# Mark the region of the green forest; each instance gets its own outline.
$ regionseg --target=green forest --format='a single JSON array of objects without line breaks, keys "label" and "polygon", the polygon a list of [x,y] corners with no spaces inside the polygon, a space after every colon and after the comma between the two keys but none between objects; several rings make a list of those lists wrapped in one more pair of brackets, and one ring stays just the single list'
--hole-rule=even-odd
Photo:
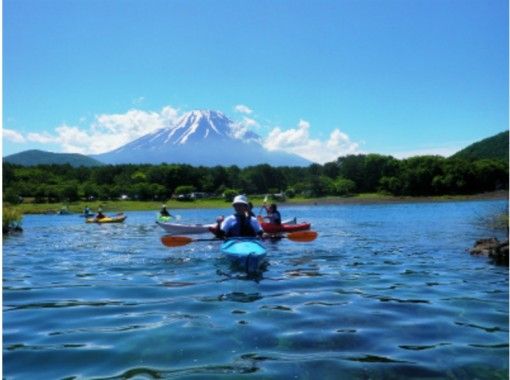
[{"label": "green forest", "polygon": [[236,166],[224,167],[194,167],[182,164],[140,165],[111,165],[91,167],[73,167],[69,165],[41,165],[28,167],[3,162],[3,201],[13,204],[29,200],[34,203],[57,202],[97,199],[102,200],[117,199],[123,195],[139,200],[163,200],[180,196],[185,199],[189,193],[199,192],[212,197],[227,197],[237,193],[253,194],[282,193],[289,198],[296,196],[308,197],[341,196],[375,192],[400,196],[417,196],[473,194],[497,190],[508,189],[508,161],[497,159],[478,159],[446,158],[439,156],[419,156],[403,159],[376,154],[344,156],[323,165],[313,164],[307,167],[274,167],[263,165],[241,168]]}]

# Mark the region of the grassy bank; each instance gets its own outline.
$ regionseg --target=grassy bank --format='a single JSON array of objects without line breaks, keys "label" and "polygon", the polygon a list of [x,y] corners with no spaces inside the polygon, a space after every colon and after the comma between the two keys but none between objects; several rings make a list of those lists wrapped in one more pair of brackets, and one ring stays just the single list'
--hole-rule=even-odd
[{"label": "grassy bank", "polygon": [[9,206],[2,206],[2,230],[4,234],[6,234],[15,231],[21,231],[22,215],[20,210],[14,208]]},{"label": "grassy bank", "polygon": [[[483,199],[508,199],[508,192],[503,191],[501,192],[487,193],[475,195],[469,195],[426,197],[397,197],[376,193],[360,194],[349,197],[336,197],[306,198],[298,197],[290,199],[285,202],[277,202],[281,205],[317,205],[340,204],[361,204],[384,203],[421,202],[435,202],[456,200],[463,201]],[[64,204],[70,212],[75,213],[82,213],[83,209],[87,206],[94,212],[101,206],[106,213],[114,212],[159,210],[163,202],[147,201],[129,201],[114,200],[111,201],[77,202]],[[202,199],[204,200],[186,201],[167,200],[165,203],[170,211],[180,209],[223,208],[230,207],[230,203],[220,199]],[[46,203],[38,204],[28,202],[13,206],[15,210],[22,214],[33,214],[56,213],[64,206],[62,203]],[[250,197],[256,212],[263,202],[263,197]]]}]

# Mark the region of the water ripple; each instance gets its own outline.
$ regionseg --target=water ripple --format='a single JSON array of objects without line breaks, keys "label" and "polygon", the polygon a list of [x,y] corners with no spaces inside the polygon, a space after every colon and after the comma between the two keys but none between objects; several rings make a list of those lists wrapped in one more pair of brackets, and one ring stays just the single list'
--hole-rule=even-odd
[{"label": "water ripple", "polygon": [[[154,212],[130,212],[124,225],[87,225],[75,216],[26,216],[23,234],[3,240],[3,375],[7,380],[39,378],[136,379],[140,378],[305,379],[384,379],[507,378],[509,365],[508,312],[508,269],[465,253],[475,240],[491,233],[474,220],[491,211],[488,202],[448,202],[440,203],[350,206],[282,206],[283,213],[309,219],[319,232],[319,239],[302,245],[285,239],[267,244],[269,264],[256,276],[235,269],[221,256],[216,241],[171,249],[159,243],[164,232],[154,224]],[[230,209],[202,210],[180,210],[183,220],[199,223],[227,213]]]}]

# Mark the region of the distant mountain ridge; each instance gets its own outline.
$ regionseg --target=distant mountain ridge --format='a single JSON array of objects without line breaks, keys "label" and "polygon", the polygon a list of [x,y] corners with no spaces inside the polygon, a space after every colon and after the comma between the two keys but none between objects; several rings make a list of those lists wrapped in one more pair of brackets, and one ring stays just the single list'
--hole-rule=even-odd
[{"label": "distant mountain ridge", "polygon": [[108,164],[146,163],[151,164],[172,163],[181,163],[196,166],[226,166],[235,165],[241,167],[262,164],[268,164],[274,166],[308,166],[311,162],[297,155],[276,151],[269,151],[262,146],[262,140],[259,135],[240,126],[218,111],[196,110],[184,114],[175,125],[170,125],[143,136],[127,144],[109,152],[92,156],[96,159]]},{"label": "distant mountain ridge", "polygon": [[509,131],[505,131],[472,144],[452,155],[453,158],[472,159],[497,159],[508,160],[509,156]]},{"label": "distant mountain ridge", "polygon": [[4,162],[25,166],[33,166],[43,164],[69,164],[74,167],[84,166],[87,167],[104,165],[102,163],[85,155],[74,153],[56,153],[38,150],[29,150],[10,155],[3,158]]}]

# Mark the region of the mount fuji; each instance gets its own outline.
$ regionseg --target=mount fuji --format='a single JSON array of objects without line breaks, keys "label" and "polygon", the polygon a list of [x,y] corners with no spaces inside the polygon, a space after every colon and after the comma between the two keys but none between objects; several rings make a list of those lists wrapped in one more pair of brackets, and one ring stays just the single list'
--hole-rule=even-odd
[{"label": "mount fuji", "polygon": [[173,125],[156,130],[112,151],[92,156],[95,159],[107,164],[147,163],[151,164],[174,163],[189,164],[195,166],[229,166],[234,165],[243,167],[261,164],[268,164],[274,166],[306,166],[312,163],[300,156],[279,151],[270,151],[264,148],[261,143],[261,137],[255,133],[242,128],[220,112],[212,111],[197,110],[186,113]]}]

